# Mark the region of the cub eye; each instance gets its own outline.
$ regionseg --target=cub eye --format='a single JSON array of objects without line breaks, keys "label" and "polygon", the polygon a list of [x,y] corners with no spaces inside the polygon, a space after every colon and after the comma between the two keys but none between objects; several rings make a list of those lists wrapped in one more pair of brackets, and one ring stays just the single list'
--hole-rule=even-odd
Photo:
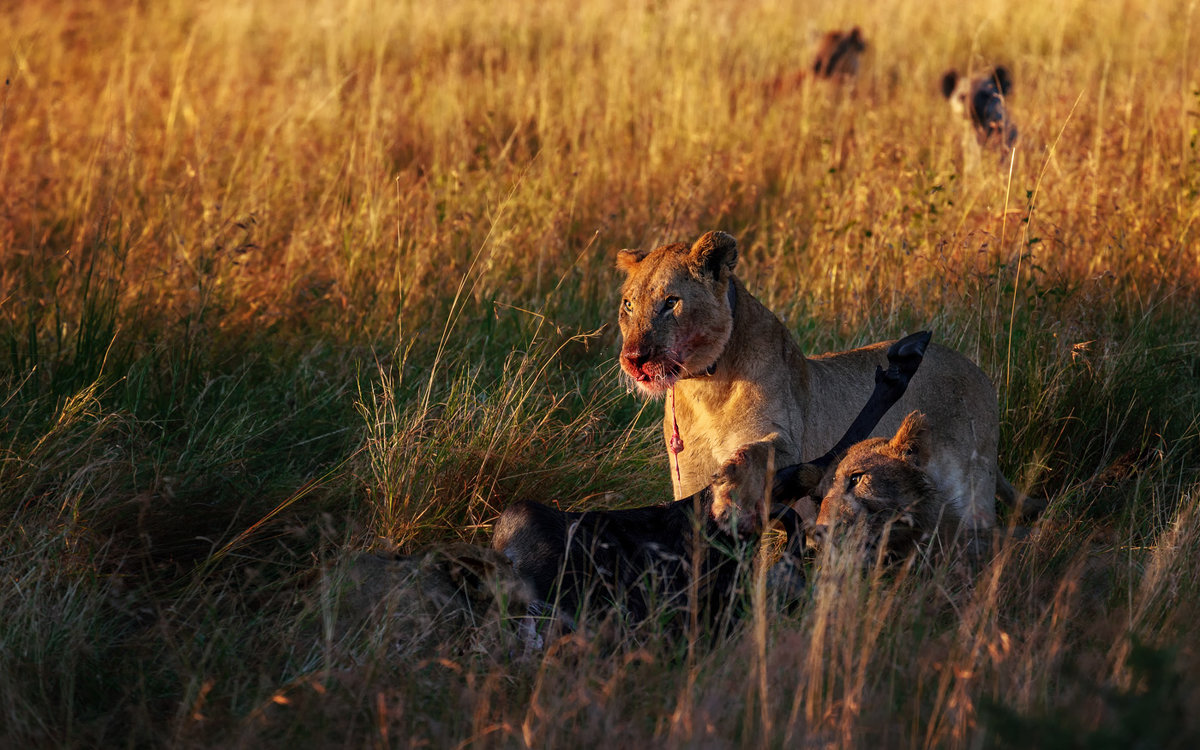
[{"label": "cub eye", "polygon": [[863,472],[858,472],[850,475],[847,479],[847,488],[853,488],[857,486],[864,476]]}]

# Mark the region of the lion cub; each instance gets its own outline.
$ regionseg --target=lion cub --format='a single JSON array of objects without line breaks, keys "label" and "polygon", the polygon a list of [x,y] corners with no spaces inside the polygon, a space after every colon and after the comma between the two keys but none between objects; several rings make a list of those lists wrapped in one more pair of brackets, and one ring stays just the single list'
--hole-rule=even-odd
[{"label": "lion cub", "polygon": [[833,535],[850,530],[860,523],[864,525],[866,549],[871,558],[882,548],[888,558],[902,558],[942,530],[950,539],[956,530],[953,524],[941,529],[947,517],[946,499],[926,470],[931,458],[931,433],[925,417],[920,411],[913,411],[906,417],[893,437],[868,439],[852,446],[838,465],[832,481],[821,503],[816,525],[810,533],[811,546],[822,547]]}]

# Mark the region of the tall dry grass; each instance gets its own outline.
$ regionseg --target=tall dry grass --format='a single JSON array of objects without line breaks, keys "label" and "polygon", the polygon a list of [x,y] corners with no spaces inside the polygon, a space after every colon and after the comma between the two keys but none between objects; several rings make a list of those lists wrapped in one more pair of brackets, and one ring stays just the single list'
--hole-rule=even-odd
[{"label": "tall dry grass", "polygon": [[[1200,462],[1200,272],[1200,91],[1194,3],[774,2],[286,2],[130,3],[69,0],[0,7],[5,86],[0,94],[0,531],[0,740],[13,745],[707,745],[929,746],[1190,744],[1196,736],[1196,470]],[[362,632],[338,627],[348,551],[413,549],[454,538],[486,544],[495,514],[519,496],[584,508],[658,501],[670,493],[654,411],[622,390],[614,366],[615,249],[691,238],[717,227],[739,237],[741,277],[815,351],[928,328],[978,361],[998,385],[1003,412],[1001,465],[1020,484],[1053,499],[1039,535],[1004,547],[977,577],[940,564],[866,574],[836,556],[814,566],[810,600],[788,615],[753,599],[746,627],[717,642],[577,634],[536,656],[514,654],[502,619],[429,653],[404,651],[402,630],[429,624],[387,619]],[[1011,108],[1021,132],[1014,158],[969,153],[937,90],[942,71],[1001,64],[1015,73]],[[823,30],[861,24],[871,46],[853,94],[819,85],[772,97],[770,79],[803,68]]]}]

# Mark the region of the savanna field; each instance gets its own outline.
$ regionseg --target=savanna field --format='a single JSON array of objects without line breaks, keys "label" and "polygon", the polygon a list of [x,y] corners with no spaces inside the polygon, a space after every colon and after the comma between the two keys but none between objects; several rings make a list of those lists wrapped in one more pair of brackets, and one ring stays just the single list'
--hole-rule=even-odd
[{"label": "savanna field", "polygon": [[[1200,739],[1200,20],[1194,2],[579,0],[86,2],[0,4],[0,648],[0,745],[7,747],[1133,747],[1196,747]],[[466,628],[394,610],[363,614],[351,569],[362,553],[408,554],[457,541],[488,546],[495,517],[517,498],[577,509],[627,507],[672,499],[658,403],[631,395],[617,368],[618,250],[692,240],[714,228],[739,239],[739,276],[813,354],[928,330],[977,362],[997,386],[1001,412],[1000,466],[1016,485],[1051,502],[1029,539],[1002,543],[976,576],[944,563],[868,571],[835,556],[812,562],[808,598],[789,613],[753,594],[749,615],[727,638],[678,637],[650,628],[581,631],[528,654],[495,608]],[[940,93],[941,74],[1000,65],[1013,72],[1009,110],[1020,132],[1014,152],[976,151]],[[858,24],[870,44],[853,87],[815,80],[782,90],[771,82],[809,67],[821,33]]]}]

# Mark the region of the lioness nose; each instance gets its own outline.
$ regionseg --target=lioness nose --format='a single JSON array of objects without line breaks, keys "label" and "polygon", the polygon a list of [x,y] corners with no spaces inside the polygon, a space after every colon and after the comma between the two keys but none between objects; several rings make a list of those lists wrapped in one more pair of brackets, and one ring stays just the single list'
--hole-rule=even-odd
[{"label": "lioness nose", "polygon": [[825,545],[828,534],[828,527],[824,524],[817,524],[810,528],[806,537],[806,543],[809,548],[816,550],[821,548]]},{"label": "lioness nose", "polygon": [[643,367],[651,358],[651,352],[645,349],[627,350],[622,350],[621,359],[628,369],[640,373]]}]

